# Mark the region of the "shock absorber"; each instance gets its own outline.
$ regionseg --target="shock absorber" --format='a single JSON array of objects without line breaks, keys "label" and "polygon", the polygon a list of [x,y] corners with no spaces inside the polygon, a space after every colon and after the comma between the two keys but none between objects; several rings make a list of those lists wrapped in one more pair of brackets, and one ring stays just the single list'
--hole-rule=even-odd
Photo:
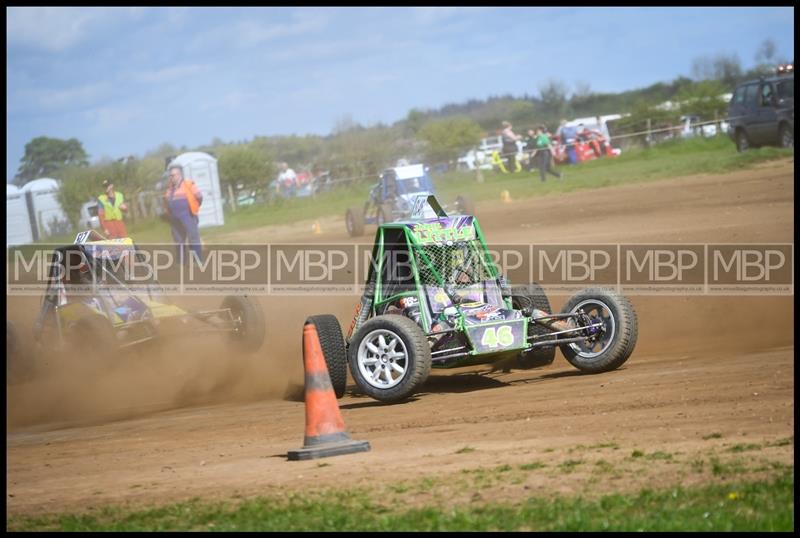
[{"label": "shock absorber", "polygon": [[348,332],[346,340],[349,343],[351,337],[366,321],[369,315],[375,290],[375,285],[372,279],[366,286],[360,302],[356,310],[353,322]]}]

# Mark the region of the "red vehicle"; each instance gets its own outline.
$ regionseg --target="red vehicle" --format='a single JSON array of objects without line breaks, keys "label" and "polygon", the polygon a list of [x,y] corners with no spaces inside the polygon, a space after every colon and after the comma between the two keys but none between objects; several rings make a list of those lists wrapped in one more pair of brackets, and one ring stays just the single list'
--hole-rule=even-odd
[{"label": "red vehicle", "polygon": [[[602,154],[608,157],[617,157],[622,150],[613,148],[606,138],[602,134],[589,130],[579,133],[579,137],[575,143],[575,149],[577,162],[581,162],[596,159]],[[554,158],[557,164],[565,164],[569,162],[569,157],[566,146],[562,145],[560,141],[557,137],[552,137],[552,142],[554,153]]]}]

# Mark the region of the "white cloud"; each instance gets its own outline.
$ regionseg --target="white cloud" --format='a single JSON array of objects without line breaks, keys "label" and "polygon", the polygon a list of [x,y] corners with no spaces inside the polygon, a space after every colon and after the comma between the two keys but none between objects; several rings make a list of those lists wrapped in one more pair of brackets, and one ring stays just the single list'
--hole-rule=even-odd
[{"label": "white cloud", "polygon": [[257,93],[238,90],[234,90],[211,102],[207,102],[200,105],[200,110],[206,112],[216,110],[224,110],[229,111],[241,108],[242,106],[252,102],[257,102],[261,96]]},{"label": "white cloud", "polygon": [[78,108],[92,104],[99,100],[112,94],[113,86],[109,81],[90,83],[80,86],[61,88],[45,89],[28,86],[28,89],[18,89],[14,92],[9,92],[8,99],[9,112],[16,113],[30,111],[35,112],[65,110]]},{"label": "white cloud", "polygon": [[111,105],[107,106],[97,107],[83,112],[83,116],[91,128],[102,131],[110,131],[116,133],[124,131],[125,124],[129,123],[133,120],[142,115],[144,111],[141,108],[133,106],[117,106]]},{"label": "white cloud", "polygon": [[168,67],[155,70],[138,73],[134,73],[131,78],[137,82],[151,84],[160,84],[179,79],[183,79],[207,72],[212,69],[212,66],[207,64],[194,64],[190,65],[184,65]]},{"label": "white cloud", "polygon": [[129,8],[124,9],[102,8],[73,8],[9,7],[7,11],[7,43],[11,45],[20,45],[50,52],[64,51],[92,36],[92,29],[110,22],[120,17],[137,19],[143,14],[142,10]]},{"label": "white cloud", "polygon": [[294,13],[291,22],[285,23],[271,23],[260,18],[266,10],[257,10],[246,19],[242,19],[231,24],[224,25],[199,35],[192,40],[188,48],[195,51],[212,47],[229,46],[239,49],[250,49],[277,40],[284,39],[288,47],[294,46],[298,37],[320,31],[327,23],[327,17],[318,12],[302,12]]}]

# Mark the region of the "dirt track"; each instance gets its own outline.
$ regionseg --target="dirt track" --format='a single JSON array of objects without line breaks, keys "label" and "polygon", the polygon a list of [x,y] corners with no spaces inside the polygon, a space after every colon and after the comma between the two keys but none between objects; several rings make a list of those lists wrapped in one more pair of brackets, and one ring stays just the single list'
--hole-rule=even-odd
[{"label": "dirt track", "polygon": [[[147,357],[137,364],[100,368],[95,365],[52,367],[48,375],[28,384],[7,386],[7,508],[10,513],[79,509],[111,502],[154,502],[200,496],[228,498],[235,494],[266,494],[284,490],[390,481],[532,458],[559,461],[568,447],[613,441],[625,449],[672,449],[690,453],[703,445],[702,437],[717,431],[724,441],[743,440],[756,443],[794,435],[793,297],[633,296],[640,326],[639,342],[631,359],[618,371],[595,376],[580,375],[558,354],[555,364],[545,369],[504,373],[486,367],[434,372],[421,394],[407,403],[388,407],[349,393],[339,404],[353,438],[371,441],[371,452],[329,459],[330,466],[319,468],[316,462],[286,462],[285,453],[303,444],[304,404],[284,398],[301,384],[300,328],[307,314],[331,312],[347,327],[356,297],[326,297],[307,300],[266,297],[262,303],[267,314],[268,343],[256,357],[229,357],[221,343],[209,337],[165,351],[166,358]],[[676,242],[793,242],[794,163],[783,160],[729,175],[700,176],[477,206],[488,242]],[[277,236],[274,230],[248,234],[247,240],[280,242],[307,241],[349,242],[340,219],[327,219],[321,236],[311,236],[305,229]],[[9,297],[9,318],[24,331],[29,330],[37,301]],[[529,485],[571,491],[580,487],[578,480],[542,479]],[[682,480],[666,471],[651,480]],[[455,454],[465,445],[477,449],[469,454]],[[790,463],[793,445],[780,454]],[[558,309],[566,298],[554,296],[552,304]]]}]

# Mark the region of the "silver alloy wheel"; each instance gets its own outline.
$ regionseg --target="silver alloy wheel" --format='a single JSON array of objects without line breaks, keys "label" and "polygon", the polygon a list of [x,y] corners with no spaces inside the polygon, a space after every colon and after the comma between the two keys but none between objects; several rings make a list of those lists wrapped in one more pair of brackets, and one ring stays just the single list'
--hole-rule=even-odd
[{"label": "silver alloy wheel", "polygon": [[[587,342],[569,344],[572,349],[580,356],[586,358],[592,358],[596,357],[608,349],[614,339],[616,328],[615,319],[611,310],[606,304],[596,299],[589,299],[581,302],[571,309],[570,313],[575,313],[582,308],[587,315],[591,317],[594,316],[601,319],[604,324],[602,336],[589,345]],[[570,319],[570,324],[575,323]]]},{"label": "silver alloy wheel", "polygon": [[791,130],[787,127],[783,127],[782,132],[781,147],[786,148],[793,148],[793,134]]},{"label": "silver alloy wheel", "polygon": [[391,330],[383,329],[377,329],[365,335],[358,348],[357,360],[359,371],[363,379],[372,386],[381,389],[389,389],[399,384],[405,377],[408,370],[408,354],[405,344],[399,336]]},{"label": "silver alloy wheel", "polygon": [[738,135],[738,139],[739,151],[742,152],[747,151],[749,148],[749,143],[746,135],[744,131],[740,131]]}]

